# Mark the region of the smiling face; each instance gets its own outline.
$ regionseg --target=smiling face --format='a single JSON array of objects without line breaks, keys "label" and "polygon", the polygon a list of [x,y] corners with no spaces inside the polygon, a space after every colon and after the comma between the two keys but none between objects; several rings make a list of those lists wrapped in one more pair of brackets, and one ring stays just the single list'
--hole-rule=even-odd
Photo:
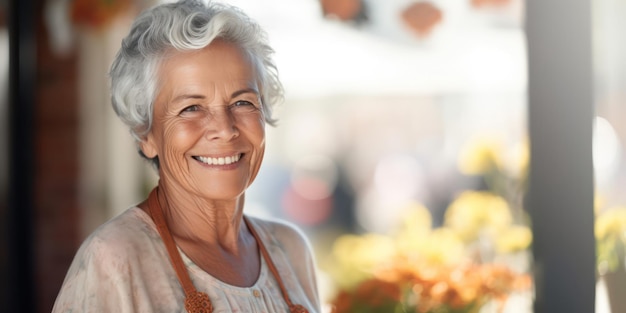
[{"label": "smiling face", "polygon": [[172,54],[164,60],[159,72],[160,84],[154,104],[152,129],[141,144],[142,151],[149,158],[158,157],[160,180],[176,188],[211,200],[229,200],[241,195],[255,178],[263,158],[265,143],[264,117],[261,108],[261,98],[253,66],[237,46],[217,39],[207,47],[197,51]]}]

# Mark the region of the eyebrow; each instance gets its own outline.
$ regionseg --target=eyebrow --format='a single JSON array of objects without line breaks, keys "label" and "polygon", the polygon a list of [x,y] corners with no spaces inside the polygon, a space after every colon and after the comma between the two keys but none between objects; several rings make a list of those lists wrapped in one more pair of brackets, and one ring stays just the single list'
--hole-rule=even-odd
[{"label": "eyebrow", "polygon": [[194,94],[183,94],[174,98],[172,101],[174,103],[184,100],[189,99],[205,99],[206,97],[202,95]]},{"label": "eyebrow", "polygon": [[242,94],[248,93],[252,93],[258,95],[259,95],[259,93],[256,89],[252,88],[248,88],[240,90],[234,92],[231,94],[231,98],[234,98]]},{"label": "eyebrow", "polygon": [[[177,102],[188,99],[205,99],[207,98],[203,95],[199,94],[183,94],[174,98],[172,102],[176,103]],[[252,88],[248,88],[236,91],[231,94],[231,98],[234,98],[243,94],[248,93],[252,93],[258,95],[259,93],[256,89]]]}]

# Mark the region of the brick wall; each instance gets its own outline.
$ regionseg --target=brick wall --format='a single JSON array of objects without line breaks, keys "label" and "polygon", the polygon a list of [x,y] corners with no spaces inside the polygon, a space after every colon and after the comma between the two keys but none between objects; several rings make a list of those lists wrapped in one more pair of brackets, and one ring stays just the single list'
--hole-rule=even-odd
[{"label": "brick wall", "polygon": [[80,219],[78,207],[78,171],[79,167],[78,146],[77,60],[75,55],[58,56],[51,52],[48,40],[48,34],[43,25],[40,5],[38,9],[37,44],[37,75],[35,125],[35,203],[35,280],[37,312],[50,312],[54,301],[75,252],[79,244],[78,233]]}]

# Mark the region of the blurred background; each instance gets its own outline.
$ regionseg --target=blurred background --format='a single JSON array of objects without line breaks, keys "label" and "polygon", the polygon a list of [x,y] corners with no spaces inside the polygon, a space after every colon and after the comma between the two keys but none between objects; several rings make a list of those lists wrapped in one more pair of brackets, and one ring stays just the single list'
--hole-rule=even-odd
[{"label": "blurred background", "polygon": [[[411,291],[431,308],[480,307],[483,312],[532,312],[535,292],[532,223],[525,202],[530,154],[528,119],[528,60],[524,0],[224,0],[241,8],[266,29],[286,92],[284,104],[278,109],[279,126],[268,129],[266,156],[258,178],[246,195],[248,214],[285,219],[299,226],[308,236],[317,257],[321,294],[324,307],[347,308],[366,297],[368,282],[378,291],[407,270],[415,280],[427,282]],[[16,2],[0,1],[0,218],[2,225],[0,256],[2,283],[0,312],[49,312],[77,247],[96,227],[146,197],[157,178],[152,168],[138,156],[134,142],[111,108],[108,92],[107,70],[136,13],[161,1],[157,0],[33,0],[25,11],[18,11]],[[626,200],[626,157],[623,152],[626,134],[626,46],[621,30],[626,29],[626,3],[619,0],[593,0],[591,31],[593,110],[594,207],[587,208],[595,217],[596,259],[595,309],[600,313],[618,312],[613,294],[625,294]],[[21,78],[10,88],[10,79]],[[17,73],[16,68],[33,71]],[[403,305],[417,305],[408,300]]]}]

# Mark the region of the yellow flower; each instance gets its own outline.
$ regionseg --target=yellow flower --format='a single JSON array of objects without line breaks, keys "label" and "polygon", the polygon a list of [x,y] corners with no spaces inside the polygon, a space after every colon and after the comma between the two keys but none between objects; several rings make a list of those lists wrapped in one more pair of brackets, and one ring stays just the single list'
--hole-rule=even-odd
[{"label": "yellow flower", "polygon": [[429,261],[444,264],[450,264],[458,262],[462,259],[465,246],[458,236],[451,230],[447,228],[439,228],[432,231],[423,249],[423,256]]},{"label": "yellow flower", "polygon": [[508,253],[523,250],[529,247],[532,241],[532,234],[531,230],[527,227],[523,226],[512,226],[511,228],[507,229],[498,235],[496,239],[496,246],[498,251],[502,253]]},{"label": "yellow flower", "polygon": [[477,136],[469,139],[459,153],[458,164],[459,170],[463,173],[469,175],[477,175],[486,173],[495,167],[499,168],[502,164],[502,153],[503,149],[501,140],[494,137],[484,135],[482,136]]},{"label": "yellow flower", "polygon": [[341,285],[345,287],[351,286],[371,276],[373,269],[394,256],[395,252],[394,243],[392,239],[386,236],[375,234],[366,234],[361,236],[355,235],[344,235],[338,238],[333,245],[332,252],[333,256],[336,261],[336,266],[331,269],[335,280]]},{"label": "yellow flower", "polygon": [[515,144],[510,152],[507,164],[507,168],[510,173],[517,177],[523,176],[527,173],[530,157],[530,151],[529,147],[528,140],[524,140],[523,142],[519,142]]},{"label": "yellow flower", "polygon": [[606,211],[596,218],[595,227],[595,234],[597,239],[604,239],[611,236],[623,236],[626,240],[626,207],[617,207]]},{"label": "yellow flower", "polygon": [[494,194],[488,192],[472,191],[465,191],[456,198],[449,206],[445,214],[445,225],[449,227],[459,235],[466,243],[474,240],[478,237],[479,233],[485,233],[489,235],[495,235],[508,227],[512,221],[512,216],[507,202],[502,198]]},{"label": "yellow flower", "polygon": [[427,242],[430,235],[432,219],[429,211],[423,205],[416,203],[410,203],[405,210],[400,225],[396,231],[394,237],[398,253],[411,254],[422,253],[424,246]]},{"label": "yellow flower", "polygon": [[399,233],[402,234],[410,233],[412,235],[421,235],[430,232],[432,225],[432,218],[429,210],[423,205],[416,202],[409,202],[406,206],[402,211],[404,213],[401,219],[401,223],[399,229]]},{"label": "yellow flower", "polygon": [[432,231],[432,218],[429,210],[423,205],[416,203],[412,203],[407,206],[400,226],[394,237],[396,244],[396,250],[399,255],[408,257],[421,256],[428,260],[438,263],[450,263],[458,261],[462,257],[464,245],[455,232],[446,228],[439,228]]}]

